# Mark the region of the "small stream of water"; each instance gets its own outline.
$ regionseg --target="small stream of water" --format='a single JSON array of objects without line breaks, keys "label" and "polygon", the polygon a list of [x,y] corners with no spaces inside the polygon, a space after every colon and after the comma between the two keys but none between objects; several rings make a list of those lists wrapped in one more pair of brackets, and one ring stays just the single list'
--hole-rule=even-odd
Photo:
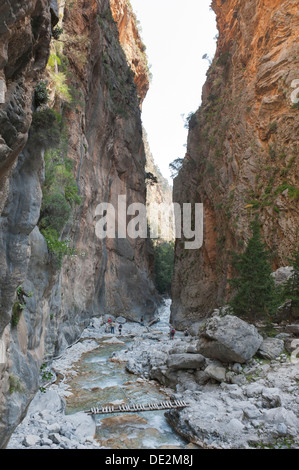
[{"label": "small stream of water", "polygon": [[[66,413],[70,414],[89,409],[93,406],[126,403],[133,402],[142,404],[168,400],[169,396],[154,381],[147,381],[129,373],[125,367],[125,363],[114,362],[109,360],[114,352],[127,348],[132,338],[124,336],[120,338],[124,344],[110,344],[106,342],[109,338],[105,337],[98,339],[98,348],[84,354],[75,367],[77,375],[73,376],[68,376],[67,381],[68,388],[72,393],[67,399]],[[173,448],[177,449],[196,448],[178,436],[168,424],[164,415],[165,411],[160,411],[98,415],[95,417],[97,428],[96,437],[102,446],[113,449],[150,449]],[[166,301],[166,305],[162,307],[159,313],[160,321],[155,326],[167,334],[169,330],[169,323],[170,301]]]}]

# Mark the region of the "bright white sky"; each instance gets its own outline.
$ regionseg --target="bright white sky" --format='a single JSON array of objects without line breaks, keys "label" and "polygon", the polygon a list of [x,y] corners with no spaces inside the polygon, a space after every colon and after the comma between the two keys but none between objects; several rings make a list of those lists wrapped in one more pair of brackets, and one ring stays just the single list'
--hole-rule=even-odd
[{"label": "bright white sky", "polygon": [[183,158],[186,152],[187,130],[184,126],[186,118],[190,112],[195,112],[201,104],[201,97],[202,87],[206,79],[206,73],[209,63],[201,57],[206,53],[213,58],[216,47],[215,37],[217,33],[215,14],[210,9],[211,0],[130,0],[134,11],[141,25],[141,36],[147,48],[146,52],[153,77],[148,94],[143,104],[142,117],[143,124],[148,135],[149,144],[155,161],[164,176],[170,180],[169,163],[178,158]]}]

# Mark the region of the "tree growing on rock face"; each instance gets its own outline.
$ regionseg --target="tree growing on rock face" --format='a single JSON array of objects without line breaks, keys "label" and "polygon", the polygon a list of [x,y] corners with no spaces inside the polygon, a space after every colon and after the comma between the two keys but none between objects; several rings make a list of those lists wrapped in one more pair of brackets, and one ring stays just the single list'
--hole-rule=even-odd
[{"label": "tree growing on rock face", "polygon": [[270,262],[270,254],[262,240],[260,224],[257,218],[251,224],[252,234],[244,253],[240,255],[234,254],[233,264],[237,273],[236,277],[229,281],[234,290],[235,294],[230,303],[230,305],[235,315],[253,320],[259,318],[271,315],[276,311],[277,303],[277,298],[275,294],[275,284],[271,274],[272,270]]}]

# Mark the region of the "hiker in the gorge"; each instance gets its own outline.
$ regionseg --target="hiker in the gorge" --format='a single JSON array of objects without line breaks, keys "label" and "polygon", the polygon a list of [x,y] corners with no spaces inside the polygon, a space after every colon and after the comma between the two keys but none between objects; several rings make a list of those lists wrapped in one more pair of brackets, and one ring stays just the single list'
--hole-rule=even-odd
[{"label": "hiker in the gorge", "polygon": [[141,326],[144,326],[144,319],[142,316],[140,322]]},{"label": "hiker in the gorge", "polygon": [[112,320],[110,324],[111,328],[111,334],[115,334],[114,333],[115,324]]},{"label": "hiker in the gorge", "polygon": [[172,326],[170,329],[170,339],[173,340],[174,339],[175,331],[175,330]]},{"label": "hiker in the gorge", "polygon": [[122,324],[119,324],[119,328],[118,326],[119,330],[119,335],[123,334],[122,333]]}]

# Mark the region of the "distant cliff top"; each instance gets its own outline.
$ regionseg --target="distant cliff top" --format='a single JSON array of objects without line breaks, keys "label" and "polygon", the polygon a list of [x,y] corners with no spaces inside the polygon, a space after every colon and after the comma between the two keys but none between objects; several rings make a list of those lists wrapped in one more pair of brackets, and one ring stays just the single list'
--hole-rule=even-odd
[{"label": "distant cliff top", "polygon": [[149,67],[146,54],[146,47],[143,42],[140,34],[139,23],[130,3],[128,0],[110,0],[111,9],[113,17],[117,24],[119,32],[119,39],[125,53],[128,62],[135,76],[135,81],[141,103],[143,101],[149,89],[150,77]]}]

